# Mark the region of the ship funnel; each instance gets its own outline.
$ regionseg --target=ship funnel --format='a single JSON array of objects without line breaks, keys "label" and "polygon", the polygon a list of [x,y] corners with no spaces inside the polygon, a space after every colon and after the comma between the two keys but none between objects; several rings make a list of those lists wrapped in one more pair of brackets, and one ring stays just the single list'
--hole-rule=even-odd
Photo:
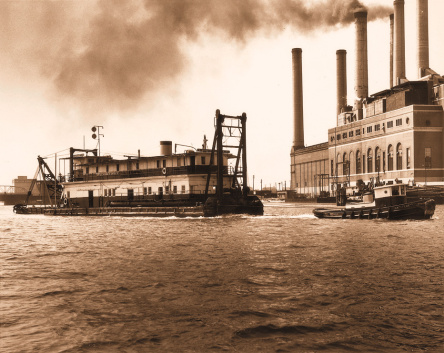
[{"label": "ship funnel", "polygon": [[294,109],[294,132],[293,149],[296,149],[304,147],[304,138],[303,115],[303,98],[302,75],[302,48],[292,48],[292,58],[293,80],[293,89],[294,97],[293,95]]},{"label": "ship funnel", "polygon": [[418,66],[419,78],[425,76],[425,70],[429,68],[429,47],[428,24],[428,0],[417,0],[417,15],[418,37]]},{"label": "ship funnel", "polygon": [[356,33],[356,69],[355,88],[356,98],[360,101],[368,97],[368,65],[367,42],[367,11],[359,11],[354,13]]},{"label": "ship funnel", "polygon": [[160,155],[165,156],[172,155],[172,141],[160,141]]},{"label": "ship funnel", "polygon": [[394,85],[398,85],[403,82],[400,81],[406,79],[405,71],[405,31],[404,8],[405,0],[395,0],[394,3],[394,75],[393,79],[394,81]]},{"label": "ship funnel", "polygon": [[336,51],[336,56],[337,78],[337,114],[338,116],[347,105],[347,85],[346,62],[346,54],[347,54],[346,50],[341,49]]}]

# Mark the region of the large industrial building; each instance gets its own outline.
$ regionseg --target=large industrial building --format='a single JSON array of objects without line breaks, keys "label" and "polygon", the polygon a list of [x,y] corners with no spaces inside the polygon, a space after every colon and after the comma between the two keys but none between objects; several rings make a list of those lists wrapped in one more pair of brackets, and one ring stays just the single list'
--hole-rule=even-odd
[{"label": "large industrial building", "polygon": [[338,187],[346,187],[351,191],[359,185],[373,185],[378,182],[388,182],[401,181],[411,184],[444,185],[444,78],[429,68],[428,23],[428,0],[417,0],[418,51],[418,77],[415,81],[407,80],[405,73],[404,0],[394,0],[394,13],[390,17],[390,89],[368,95],[367,25],[367,13],[363,11],[354,13],[356,34],[356,58],[355,87],[356,99],[350,107],[347,102],[346,51],[341,49],[336,52],[337,68],[337,121],[336,126],[328,130],[328,142],[306,147],[304,143],[302,92],[302,50],[298,48],[292,50],[294,98],[294,139],[291,151],[291,189],[293,193],[313,197],[327,194],[334,196]]}]

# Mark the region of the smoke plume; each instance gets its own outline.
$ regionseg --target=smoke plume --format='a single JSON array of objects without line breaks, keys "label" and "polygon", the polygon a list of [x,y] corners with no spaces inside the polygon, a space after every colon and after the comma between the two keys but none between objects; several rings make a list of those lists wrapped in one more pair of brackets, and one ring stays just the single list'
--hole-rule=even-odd
[{"label": "smoke plume", "polygon": [[[34,33],[25,33],[17,29],[20,25],[14,22],[14,5],[6,5],[6,15],[2,16],[12,34],[20,33],[22,42],[28,40],[23,47],[25,53],[16,50],[18,55],[31,54],[39,63],[41,73],[52,80],[57,94],[83,105],[97,106],[101,109],[126,110],[172,83],[186,67],[186,60],[181,42],[198,40],[201,33],[208,33],[243,43],[260,33],[277,32],[288,26],[305,33],[348,25],[353,22],[353,12],[367,9],[369,21],[386,17],[393,10],[389,7],[375,6],[367,8],[358,0],[340,0],[318,1],[306,6],[307,1],[297,0],[135,0],[128,1],[112,0],[100,0],[81,11],[70,2],[34,2],[31,21],[39,29]],[[27,11],[22,11],[19,17],[24,24],[30,26],[26,17]],[[9,39],[1,38],[2,42]]]}]

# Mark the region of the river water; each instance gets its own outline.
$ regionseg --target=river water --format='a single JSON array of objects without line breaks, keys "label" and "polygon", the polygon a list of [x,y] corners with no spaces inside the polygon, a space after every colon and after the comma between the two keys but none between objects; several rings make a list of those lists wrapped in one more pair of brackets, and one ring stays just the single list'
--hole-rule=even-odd
[{"label": "river water", "polygon": [[54,217],[38,215],[14,215],[10,206],[0,206],[0,310],[1,353],[18,352],[280,352],[444,352],[444,206],[438,205],[433,219],[425,221],[351,220],[320,220],[310,215],[313,205],[293,204],[266,206],[263,217],[227,216],[211,219]]}]

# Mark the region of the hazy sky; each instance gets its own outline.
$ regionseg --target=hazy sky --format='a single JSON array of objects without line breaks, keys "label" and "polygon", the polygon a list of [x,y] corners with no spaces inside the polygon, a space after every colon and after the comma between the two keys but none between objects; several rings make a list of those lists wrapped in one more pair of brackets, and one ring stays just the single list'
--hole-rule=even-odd
[{"label": "hazy sky", "polygon": [[[262,0],[158,0],[105,1],[82,0],[48,1],[0,0],[0,104],[1,126],[0,149],[0,185],[10,185],[17,175],[33,176],[37,166],[37,155],[46,156],[75,147],[95,148],[97,142],[91,138],[92,125],[103,125],[102,154],[127,154],[158,155],[160,139],[200,147],[205,133],[211,142],[214,132],[213,119],[216,108],[229,115],[247,114],[247,145],[250,186],[254,174],[256,189],[263,179],[263,186],[286,181],[289,187],[290,171],[290,152],[293,134],[291,48],[302,48],[303,70],[305,143],[309,145],[327,141],[327,130],[335,125],[336,117],[336,49],[346,49],[349,105],[354,101],[354,50],[355,36],[352,12],[363,6],[368,7],[369,92],[374,93],[389,87],[389,13],[394,1],[388,0]],[[430,67],[444,75],[444,47],[442,43],[444,0],[429,0]],[[406,0],[406,56],[407,78],[417,80],[416,57],[416,0]],[[53,167],[54,159],[48,159],[48,164]]]}]

